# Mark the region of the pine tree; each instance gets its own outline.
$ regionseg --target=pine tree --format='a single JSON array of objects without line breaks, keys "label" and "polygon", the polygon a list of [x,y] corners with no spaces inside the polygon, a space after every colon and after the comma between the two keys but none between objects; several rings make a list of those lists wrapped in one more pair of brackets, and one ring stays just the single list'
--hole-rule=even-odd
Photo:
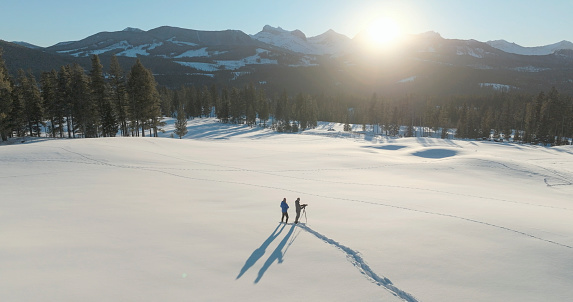
[{"label": "pine tree", "polygon": [[204,85],[200,93],[201,97],[202,111],[201,115],[207,117],[209,117],[211,113],[212,109],[212,105],[213,101],[211,97],[211,93],[209,89],[206,85]]},{"label": "pine tree", "polygon": [[368,109],[366,113],[366,122],[367,124],[376,125],[377,123],[377,118],[376,114],[378,102],[378,98],[376,93],[373,93],[373,94],[368,105]]},{"label": "pine tree", "polygon": [[476,109],[471,107],[468,107],[468,119],[467,121],[468,127],[467,137],[471,139],[476,139],[481,137],[480,134],[479,128],[480,124],[480,118],[478,114]]},{"label": "pine tree", "polygon": [[[150,135],[157,136],[158,127],[160,126],[160,119],[161,115],[159,97],[156,87],[156,83],[151,71],[145,68],[142,64],[138,58],[130,71],[127,83],[127,89],[130,108],[130,118],[134,127],[135,135],[140,136],[139,130],[141,129],[141,136],[145,136],[145,130],[150,129]],[[154,131],[152,135],[151,130]]]},{"label": "pine tree", "polygon": [[290,117],[291,119],[289,99],[285,89],[278,99],[276,103],[275,112],[275,121],[277,124],[277,128],[281,131],[286,131],[290,130]]},{"label": "pine tree", "polygon": [[529,113],[526,118],[526,122],[528,126],[531,137],[532,142],[538,143],[542,135],[541,133],[542,127],[540,123],[541,119],[541,107],[544,102],[546,97],[543,91],[538,94],[538,95],[532,102],[528,109]]},{"label": "pine tree", "polygon": [[398,121],[399,117],[398,107],[397,106],[393,106],[390,111],[391,113],[390,115],[388,131],[390,136],[395,136],[399,135],[400,126]]},{"label": "pine tree", "polygon": [[256,112],[257,96],[256,91],[253,84],[251,83],[245,87],[242,94],[244,101],[244,108],[246,124],[253,127],[256,123]]},{"label": "pine tree", "polygon": [[270,114],[270,106],[269,102],[266,98],[262,89],[258,92],[260,93],[258,99],[259,99],[258,112],[259,120],[259,124],[263,123],[264,127],[266,127],[266,122],[268,121]]},{"label": "pine tree", "polygon": [[19,85],[14,84],[12,91],[12,105],[9,118],[10,132],[12,134],[14,134],[18,137],[22,137],[26,135],[26,131],[27,127],[26,122],[24,111],[24,104],[23,88]]},{"label": "pine tree", "polygon": [[241,123],[242,118],[241,105],[241,98],[240,91],[235,87],[234,86],[231,90],[230,97],[230,118],[232,123],[236,124]]},{"label": "pine tree", "polygon": [[198,117],[202,117],[203,100],[201,96],[201,89],[197,89],[194,85],[192,88],[191,92],[194,106],[193,107],[193,112],[194,112],[193,116]]},{"label": "pine tree", "polygon": [[555,144],[555,138],[557,135],[557,125],[561,120],[559,110],[559,95],[554,86],[541,105],[540,114],[539,129],[539,133],[542,139],[545,144]]},{"label": "pine tree", "polygon": [[344,131],[348,132],[352,131],[352,128],[349,122],[350,118],[347,114],[347,118],[345,120],[343,128]]},{"label": "pine tree", "polygon": [[57,73],[54,69],[50,72],[43,72],[41,76],[41,95],[44,102],[44,106],[46,119],[50,120],[50,133],[53,138],[58,134],[62,137],[63,131],[62,127],[64,120],[64,113],[59,106],[58,97],[57,85],[58,85]]},{"label": "pine tree", "polygon": [[2,57],[2,50],[0,47],[0,136],[3,142],[7,140],[11,133],[11,125],[10,120],[13,102],[12,97],[12,84],[4,61]]},{"label": "pine tree", "polygon": [[307,101],[307,107],[308,109],[307,114],[308,126],[311,128],[316,128],[318,124],[318,108],[315,99],[309,97]]},{"label": "pine tree", "polygon": [[214,84],[210,87],[209,91],[211,103],[210,114],[212,114],[214,108],[216,114],[217,106],[218,106],[220,102],[220,98],[218,92],[217,86]]},{"label": "pine tree", "polygon": [[513,122],[511,113],[512,111],[511,105],[511,101],[508,99],[500,106],[502,106],[500,122],[501,122],[501,129],[500,129],[504,136],[504,141],[509,141],[511,137],[512,127],[512,122]]},{"label": "pine tree", "polygon": [[566,109],[566,105],[556,88],[553,86],[548,96],[548,103],[549,119],[547,120],[548,126],[548,133],[547,135],[551,144],[556,145],[560,145],[562,140],[561,137],[562,131],[566,117],[567,110]]},{"label": "pine tree", "polygon": [[569,138],[573,138],[573,97],[567,95],[564,99],[563,104],[564,108],[563,113],[564,117],[562,121],[561,129],[562,137],[562,144],[569,144]]},{"label": "pine tree", "polygon": [[90,72],[90,84],[92,101],[96,106],[99,120],[100,132],[103,137],[112,137],[116,135],[118,131],[118,126],[113,107],[108,96],[108,89],[103,74],[103,67],[98,56],[93,54],[92,61],[92,68]]},{"label": "pine tree", "polygon": [[52,105],[51,103],[52,109],[51,107],[53,117],[55,124],[52,129],[55,130],[54,136],[57,134],[60,138],[64,137],[64,128],[66,116],[66,105],[60,98],[59,88],[59,84],[60,80],[58,76],[58,72],[55,70],[51,70],[49,77],[50,81],[54,81],[52,84],[54,88],[54,99]]},{"label": "pine tree", "polygon": [[298,93],[295,97],[292,105],[293,119],[294,120],[298,122],[298,127],[302,130],[306,129],[306,126],[307,122],[305,118],[306,111],[305,104],[305,97],[302,93]]},{"label": "pine tree", "polygon": [[187,118],[193,118],[199,116],[197,109],[198,108],[196,96],[197,96],[197,92],[195,86],[190,86],[192,87],[186,87],[185,89],[185,93],[184,97],[185,97],[182,101],[184,105],[185,111]]},{"label": "pine tree", "polygon": [[28,79],[23,69],[18,69],[16,81],[13,91],[13,98],[12,119],[11,123],[12,127],[12,131],[17,133],[17,136],[24,136],[29,135],[31,126],[28,121],[29,119],[26,113],[26,109],[25,102],[26,102],[25,91],[27,84]]},{"label": "pine tree", "polygon": [[492,108],[488,108],[487,112],[482,116],[481,123],[481,128],[480,132],[482,137],[486,139],[490,139],[491,131],[494,127],[493,125],[496,119],[495,118],[494,111]]},{"label": "pine tree", "polygon": [[187,126],[187,119],[185,113],[185,111],[182,105],[179,105],[179,107],[177,111],[177,119],[175,125],[175,133],[180,139],[188,133]]},{"label": "pine tree", "polygon": [[[415,136],[415,132],[413,124],[409,124],[407,128],[407,130],[405,136],[408,137],[413,137]],[[442,130],[442,137],[444,131]],[[442,129],[447,129],[448,128],[444,128]]]},{"label": "pine tree", "polygon": [[120,132],[122,136],[129,136],[128,117],[128,106],[125,77],[118,60],[116,56],[112,55],[110,63],[110,75],[109,79],[110,91],[110,98],[113,105],[115,109],[116,118]]},{"label": "pine tree", "polygon": [[221,95],[220,106],[219,105],[218,116],[219,120],[223,122],[224,123],[228,123],[230,118],[230,101],[229,92],[227,88],[223,88]]},{"label": "pine tree", "polygon": [[32,74],[26,75],[23,70],[19,70],[18,80],[20,89],[19,96],[23,105],[23,109],[24,117],[30,136],[40,136],[41,132],[41,125],[43,125],[43,119],[44,111],[40,91],[35,78]]},{"label": "pine tree", "polygon": [[[72,103],[71,96],[72,98],[71,85],[71,70],[70,66],[66,65],[67,66],[61,66],[57,77],[58,81],[57,86],[57,98],[58,106],[62,112],[65,119],[68,137],[73,137],[73,126]],[[63,131],[63,126],[60,126],[60,130]]]},{"label": "pine tree", "polygon": [[460,109],[459,117],[457,122],[455,136],[460,139],[465,138],[467,138],[467,104],[464,104]]},{"label": "pine tree", "polygon": [[160,95],[161,101],[161,111],[165,116],[169,116],[173,118],[176,118],[179,105],[185,106],[184,101],[185,100],[187,91],[183,85],[179,90],[174,90],[170,89],[165,86],[158,87],[158,91]]},{"label": "pine tree", "polygon": [[78,133],[82,136],[88,138],[93,138],[98,136],[98,129],[99,121],[96,104],[94,103],[90,93],[89,77],[85,73],[84,69],[78,64],[74,64],[71,68],[70,79],[70,93],[71,91],[70,99],[72,102],[73,130],[73,137]]}]

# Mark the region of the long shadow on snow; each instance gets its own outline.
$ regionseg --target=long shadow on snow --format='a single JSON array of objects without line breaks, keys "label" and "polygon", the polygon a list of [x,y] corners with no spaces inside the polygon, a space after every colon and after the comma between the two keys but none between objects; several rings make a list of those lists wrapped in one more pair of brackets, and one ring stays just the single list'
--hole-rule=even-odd
[{"label": "long shadow on snow", "polygon": [[259,271],[257,277],[254,282],[255,284],[259,282],[262,278],[265,273],[269,268],[276,260],[279,264],[283,262],[283,257],[286,252],[286,248],[284,252],[283,250],[289,240],[295,229],[295,225],[293,224],[286,235],[281,241],[276,248],[272,253]]},{"label": "long shadow on snow", "polygon": [[264,131],[264,128],[256,127],[250,127],[246,125],[242,125],[228,124],[221,123],[219,127],[215,127],[211,124],[203,124],[188,126],[188,134],[184,136],[185,138],[202,139],[228,139],[236,136],[240,136],[249,134],[252,135],[256,135],[260,137],[264,137],[277,135],[277,133],[272,131]]},{"label": "long shadow on snow", "polygon": [[406,148],[406,146],[400,145],[382,145],[380,146],[364,146],[361,148],[370,148],[377,149],[394,151],[399,150],[403,148]]},{"label": "long shadow on snow", "polygon": [[418,300],[410,294],[394,286],[392,282],[388,278],[379,276],[369,267],[361,256],[359,252],[343,245],[315,231],[305,224],[299,224],[300,227],[321,240],[339,249],[345,253],[348,260],[363,274],[374,283],[384,288],[396,296],[408,302],[418,302]]},{"label": "long shadow on snow", "polygon": [[237,279],[241,278],[244,273],[248,270],[263,256],[265,252],[267,247],[276,239],[283,230],[285,228],[285,224],[279,224],[267,239],[263,242],[259,248],[255,249],[251,255],[246,261],[240,272],[236,278]]}]

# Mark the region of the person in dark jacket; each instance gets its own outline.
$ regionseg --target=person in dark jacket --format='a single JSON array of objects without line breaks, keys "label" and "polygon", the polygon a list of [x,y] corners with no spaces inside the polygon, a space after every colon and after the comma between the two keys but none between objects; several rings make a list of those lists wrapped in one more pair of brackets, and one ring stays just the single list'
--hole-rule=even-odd
[{"label": "person in dark jacket", "polygon": [[284,198],[280,205],[281,209],[282,209],[282,213],[281,222],[282,223],[284,218],[286,217],[286,219],[285,223],[288,223],[289,215],[288,217],[288,212],[287,212],[289,207],[287,203],[286,198]]},{"label": "person in dark jacket", "polygon": [[295,202],[295,209],[296,213],[295,222],[296,225],[299,221],[299,220],[301,209],[303,209],[308,205],[306,204],[300,204],[300,198],[297,198]]}]

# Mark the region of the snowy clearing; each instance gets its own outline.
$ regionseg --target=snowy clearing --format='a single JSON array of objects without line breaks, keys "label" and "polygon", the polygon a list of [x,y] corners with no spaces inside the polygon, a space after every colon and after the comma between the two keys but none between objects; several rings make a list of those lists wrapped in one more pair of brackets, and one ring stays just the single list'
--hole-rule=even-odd
[{"label": "snowy clearing", "polygon": [[[172,121],[161,138],[40,139],[0,146],[0,296],[3,301],[437,301],[567,301],[573,294],[573,146],[549,147],[425,138],[364,137],[327,129],[342,129],[340,124],[325,124],[301,134],[279,134],[265,129],[217,123],[214,119],[196,119],[188,122],[189,133],[182,139],[171,139]],[[295,221],[294,199],[309,204],[300,225],[280,224],[280,202],[284,196],[290,204],[290,222]]]}]

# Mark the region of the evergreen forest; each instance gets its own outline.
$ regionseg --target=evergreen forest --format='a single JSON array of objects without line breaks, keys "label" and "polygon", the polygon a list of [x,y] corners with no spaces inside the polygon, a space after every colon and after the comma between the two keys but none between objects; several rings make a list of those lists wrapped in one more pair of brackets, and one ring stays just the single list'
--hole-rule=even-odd
[{"label": "evergreen forest", "polygon": [[386,98],[378,94],[349,95],[339,91],[311,95],[303,92],[293,93],[285,91],[276,95],[268,95],[262,85],[249,84],[243,87],[226,87],[185,85],[175,89],[157,85],[152,72],[137,60],[128,72],[122,70],[115,56],[111,58],[110,64],[105,71],[97,55],[91,56],[91,69],[87,71],[77,64],[61,66],[59,70],[44,71],[38,80],[31,72],[19,70],[16,75],[9,74],[0,50],[0,133],[3,141],[16,137],[33,136],[47,136],[55,138],[89,138],[123,136],[157,136],[162,127],[164,117],[177,118],[175,134],[181,137],[187,133],[186,122],[190,118],[215,117],[222,123],[245,124],[254,127],[269,127],[280,132],[297,132],[316,127],[318,121],[344,123],[346,131],[352,131],[351,125],[362,125],[362,132],[392,136],[427,136],[464,139],[489,139],[548,145],[570,144],[573,136],[573,99],[568,95],[562,95],[554,88],[534,95],[510,91],[492,92],[486,95],[454,95],[447,97],[438,97],[407,94],[400,98]]}]

